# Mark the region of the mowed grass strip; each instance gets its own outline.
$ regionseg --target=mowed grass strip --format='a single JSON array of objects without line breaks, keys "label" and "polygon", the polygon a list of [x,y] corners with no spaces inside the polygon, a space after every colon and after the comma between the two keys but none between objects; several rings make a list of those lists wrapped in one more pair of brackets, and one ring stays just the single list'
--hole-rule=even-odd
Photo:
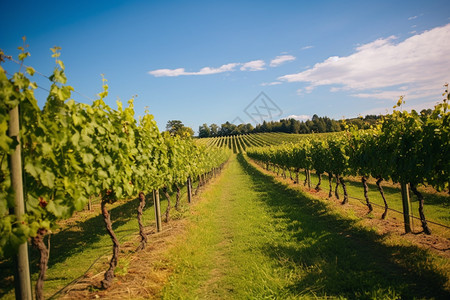
[{"label": "mowed grass strip", "polygon": [[[450,196],[445,192],[437,192],[431,187],[425,188],[419,185],[419,190],[422,194],[424,198],[424,211],[427,220],[441,224],[446,226],[450,226]],[[402,212],[402,198],[399,184],[394,184],[390,181],[382,181],[381,183],[389,208]],[[364,192],[360,177],[344,177],[348,194],[350,198],[349,201],[365,206]],[[379,218],[384,210],[384,203],[376,185],[374,178],[370,178],[368,185],[369,186],[368,195],[370,202],[375,205],[377,212],[373,212],[371,216]],[[416,230],[420,232],[420,223],[418,210],[419,204],[417,197],[410,191],[410,195],[411,209],[410,214],[416,218],[413,222],[417,226]],[[430,228],[446,235],[449,236],[449,232],[448,228],[429,223]],[[322,177],[321,189],[328,192],[329,188],[328,174],[323,174]],[[311,188],[314,189],[318,182],[318,176],[313,170],[311,173]],[[402,215],[393,211],[388,211],[388,217],[393,217],[402,218]],[[303,171],[299,173],[300,186],[304,186],[305,175]],[[338,189],[341,201],[343,198],[343,189],[341,184]],[[333,198],[336,183],[335,178],[333,178],[332,186],[333,188]],[[293,172],[291,174],[295,179],[295,173]],[[289,173],[287,170],[286,174],[289,179]],[[283,174],[280,171],[280,176]]]},{"label": "mowed grass strip", "polygon": [[287,299],[310,298],[389,299],[404,298],[433,298],[446,299],[450,298],[447,275],[435,263],[445,264],[444,260],[438,261],[426,251],[410,245],[384,245],[383,238],[374,232],[355,225],[356,221],[331,212],[325,203],[287,188],[269,176],[264,175],[246,162],[244,158],[239,156],[230,162],[229,166],[213,186],[205,190],[191,214],[187,234],[181,238],[179,244],[167,254],[173,265],[174,272],[163,290],[162,299]]}]

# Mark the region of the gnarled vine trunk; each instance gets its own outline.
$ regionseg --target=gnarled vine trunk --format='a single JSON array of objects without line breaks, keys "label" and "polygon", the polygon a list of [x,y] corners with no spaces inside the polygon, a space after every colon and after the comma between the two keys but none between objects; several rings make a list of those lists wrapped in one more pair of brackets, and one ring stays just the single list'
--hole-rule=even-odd
[{"label": "gnarled vine trunk", "polygon": [[329,187],[329,191],[328,198],[331,198],[332,196],[332,180],[333,178],[332,173],[328,172]]},{"label": "gnarled vine trunk", "polygon": [[316,191],[320,191],[321,189],[320,187],[322,179],[322,173],[317,172],[318,179],[318,183],[315,188]]},{"label": "gnarled vine trunk", "polygon": [[423,208],[424,203],[424,199],[422,195],[417,189],[416,185],[412,184],[410,184],[411,189],[418,199],[419,203],[419,215],[421,220],[422,226],[424,233],[428,234],[429,236],[431,233],[431,231],[428,226],[427,223],[424,213]]},{"label": "gnarled vine trunk", "polygon": [[140,244],[136,250],[137,251],[144,249],[146,245],[147,241],[147,237],[145,234],[142,219],[143,210],[146,204],[146,199],[145,195],[143,191],[142,190],[139,194],[139,198],[140,202],[137,211],[137,216],[139,228],[139,234],[141,238]]},{"label": "gnarled vine trunk", "polygon": [[385,209],[382,215],[381,219],[385,219],[385,218],[387,215],[388,210],[388,206],[381,183],[384,180],[380,177],[378,177],[376,183],[376,184],[384,202],[385,208]]},{"label": "gnarled vine trunk", "polygon": [[335,177],[336,177],[335,195],[335,196],[338,200],[339,198],[339,194],[338,190],[339,184],[339,176],[337,173]]},{"label": "gnarled vine trunk", "polygon": [[366,202],[366,206],[367,204],[369,210],[368,214],[369,213],[373,211],[373,208],[370,202],[368,195],[368,189],[367,178],[364,176],[363,175],[361,179],[364,189],[364,195]]},{"label": "gnarled vine trunk", "polygon": [[180,188],[178,184],[175,184],[176,188],[176,197],[175,208],[178,212],[180,208],[180,206],[179,208],[180,204],[181,192]]},{"label": "gnarled vine trunk", "polygon": [[168,203],[165,214],[165,221],[166,223],[169,222],[170,216],[171,205],[170,196],[168,192],[168,191],[167,187],[164,187],[163,190],[163,192],[165,196],[167,199]]},{"label": "gnarled vine trunk", "polygon": [[343,188],[344,198],[342,202],[342,204],[344,204],[348,203],[348,195],[345,182],[343,177],[339,176],[339,180]]},{"label": "gnarled vine trunk", "polygon": [[194,195],[198,195],[197,194],[200,188],[201,184],[201,177],[199,174],[198,179],[198,184],[194,192]]},{"label": "gnarled vine trunk", "polygon": [[308,168],[307,170],[307,179],[308,189],[311,189],[311,172]]},{"label": "gnarled vine trunk", "polygon": [[106,202],[102,200],[101,203],[101,209],[106,229],[113,243],[113,253],[112,257],[110,261],[109,268],[105,273],[104,278],[101,282],[102,289],[106,289],[110,287],[114,278],[114,271],[116,267],[118,262],[119,248],[120,246],[117,238],[112,228],[112,224],[109,213],[106,207]]},{"label": "gnarled vine trunk", "polygon": [[39,275],[35,287],[35,295],[37,300],[43,300],[44,298],[43,292],[44,282],[46,276],[46,272],[49,258],[49,251],[46,246],[44,242],[44,238],[47,230],[43,228],[39,228],[37,232],[36,236],[32,238],[32,242],[34,246],[38,249],[40,253],[39,270]]}]

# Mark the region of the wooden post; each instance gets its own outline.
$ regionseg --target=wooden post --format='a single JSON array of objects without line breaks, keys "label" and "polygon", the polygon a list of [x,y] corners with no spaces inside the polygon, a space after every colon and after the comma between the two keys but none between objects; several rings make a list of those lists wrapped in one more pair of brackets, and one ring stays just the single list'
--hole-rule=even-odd
[{"label": "wooden post", "polygon": [[88,210],[91,211],[92,211],[92,200],[93,196],[91,195],[88,200]]},{"label": "wooden post", "polygon": [[187,180],[187,189],[188,203],[191,203],[192,201],[192,192],[191,177],[189,176]]},{"label": "wooden post", "polygon": [[159,190],[157,189],[155,190],[153,190],[153,196],[155,212],[155,218],[157,230],[157,232],[160,232],[162,227],[161,222],[161,216],[160,205]]},{"label": "wooden post", "polygon": [[[12,186],[15,193],[14,196],[14,212],[18,222],[22,221],[25,210],[22,176],[22,172],[21,149],[19,137],[19,108],[17,106],[9,112],[10,119],[9,130],[9,136],[15,139],[19,142],[11,156],[11,174]],[[32,299],[31,284],[28,255],[28,246],[26,241],[19,246],[16,261],[15,291],[16,299],[24,300],[25,299]]]},{"label": "wooden post", "polygon": [[402,204],[403,208],[403,212],[405,229],[405,233],[410,233],[411,231],[410,212],[410,205],[409,188],[409,184],[403,183],[401,183]]}]

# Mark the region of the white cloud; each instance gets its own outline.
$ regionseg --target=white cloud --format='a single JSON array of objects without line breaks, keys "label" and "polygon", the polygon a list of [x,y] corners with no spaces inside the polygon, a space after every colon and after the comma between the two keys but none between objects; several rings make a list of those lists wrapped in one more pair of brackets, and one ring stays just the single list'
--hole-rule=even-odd
[{"label": "white cloud", "polygon": [[156,77],[173,77],[182,75],[186,75],[185,69],[184,68],[180,68],[176,69],[160,69],[148,72],[150,74]]},{"label": "white cloud", "polygon": [[[450,39],[450,24],[445,25],[413,36],[399,43],[394,44],[395,36],[376,40],[372,42],[358,47],[354,53],[345,57],[333,56],[322,62],[315,64],[313,67],[299,73],[282,76],[277,80],[292,82],[306,82],[310,84],[304,89],[311,92],[316,86],[331,85],[338,85],[344,90],[352,90],[357,93],[353,94],[358,97],[368,97],[372,95],[377,98],[382,98],[386,99],[396,93],[403,96],[406,91],[396,88],[400,86],[408,86],[408,94],[414,97],[423,97],[430,94],[431,89],[438,92],[443,83],[450,81],[450,74],[447,69],[450,64],[450,47],[445,47],[442,43]],[[387,92],[373,90],[387,89],[392,90]],[[339,87],[334,87],[332,91],[337,91]]]},{"label": "white cloud", "polygon": [[199,72],[194,72],[191,74],[189,75],[205,75],[221,73],[230,71],[234,71],[234,68],[240,64],[236,63],[230,63],[228,64],[222,65],[221,67],[217,68],[206,67],[202,68]]},{"label": "white cloud", "polygon": [[307,93],[311,93],[314,88],[314,86],[308,86],[305,88],[305,92]]},{"label": "white cloud", "polygon": [[235,71],[235,68],[239,66],[241,71],[257,71],[264,70],[265,62],[262,60],[255,60],[250,62],[242,63],[231,63],[225,64],[217,68],[205,67],[196,72],[187,72],[184,68],[170,69],[160,69],[147,72],[156,77],[171,77],[193,75],[208,75],[221,73]]},{"label": "white cloud", "polygon": [[407,19],[409,20],[413,20],[418,18],[418,16],[412,16]]},{"label": "white cloud", "polygon": [[[370,43],[362,45],[356,48],[357,52],[361,52],[367,50],[369,51],[373,49],[374,50],[375,50],[382,47],[383,46],[388,45],[392,42],[391,41],[398,39],[396,38],[399,38],[393,35],[385,39],[378,39]],[[337,59],[339,59],[338,56]]]},{"label": "white cloud", "polygon": [[282,84],[282,82],[278,81],[274,81],[276,82],[262,83],[259,85],[263,86],[270,86]]},{"label": "white cloud", "polygon": [[313,48],[315,46],[307,45],[309,46],[305,46],[301,48],[301,50],[305,50]]},{"label": "white cloud", "polygon": [[305,121],[311,119],[311,116],[307,115],[290,115],[283,119],[294,119],[302,121]]},{"label": "white cloud", "polygon": [[304,89],[300,89],[302,88],[296,90],[296,94],[300,96],[303,96],[304,94],[308,94],[312,92],[314,88],[315,87],[308,86]]},{"label": "white cloud", "polygon": [[242,64],[242,65],[240,69],[242,71],[257,71],[264,70],[265,62],[262,60],[255,60]]},{"label": "white cloud", "polygon": [[338,92],[344,90],[342,87],[332,87],[330,90],[330,92]]},{"label": "white cloud", "polygon": [[241,64],[237,63],[230,63],[221,66],[218,68],[205,67],[201,69],[197,72],[186,72],[184,68],[172,69],[160,69],[148,72],[150,74],[156,77],[172,77],[184,75],[207,75],[221,73],[225,72],[234,71],[237,66]]},{"label": "white cloud", "polygon": [[270,65],[272,67],[276,67],[286,62],[295,60],[296,58],[294,56],[290,55],[280,55],[282,56],[278,56],[271,60]]}]

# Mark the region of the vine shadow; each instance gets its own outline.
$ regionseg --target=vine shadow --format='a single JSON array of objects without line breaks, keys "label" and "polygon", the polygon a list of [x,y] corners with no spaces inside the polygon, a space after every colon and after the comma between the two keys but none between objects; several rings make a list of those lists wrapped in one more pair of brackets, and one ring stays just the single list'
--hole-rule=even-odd
[{"label": "vine shadow", "polygon": [[444,288],[447,278],[429,263],[432,258],[428,252],[415,246],[393,245],[383,244],[383,236],[371,230],[357,226],[356,221],[330,212],[324,202],[313,199],[278,182],[273,177],[262,173],[248,162],[242,155],[238,155],[237,160],[252,180],[253,188],[265,195],[261,200],[267,204],[274,218],[287,223],[287,229],[298,244],[291,246],[269,243],[262,249],[268,256],[277,261],[288,261],[304,269],[305,275],[297,279],[288,287],[294,294],[316,297],[343,297],[351,299],[394,298],[399,296],[403,299],[422,298],[450,299],[450,292]]}]

